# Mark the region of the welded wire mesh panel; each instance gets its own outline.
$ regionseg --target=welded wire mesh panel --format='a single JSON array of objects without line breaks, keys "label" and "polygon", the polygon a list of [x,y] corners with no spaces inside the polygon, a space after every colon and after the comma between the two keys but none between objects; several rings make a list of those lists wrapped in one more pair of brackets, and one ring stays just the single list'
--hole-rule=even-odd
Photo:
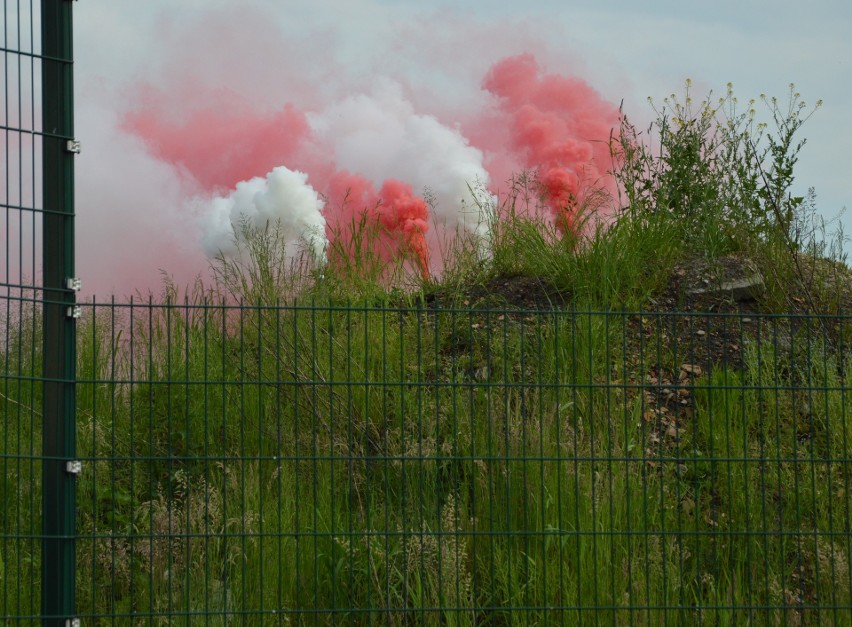
[{"label": "welded wire mesh panel", "polygon": [[29,2],[7,2],[3,5],[3,23],[2,36],[3,63],[0,67],[0,75],[4,88],[4,98],[0,112],[0,136],[3,146],[0,156],[2,171],[2,231],[3,253],[0,259],[0,276],[4,296],[21,296],[21,291],[35,287],[40,272],[41,254],[40,244],[41,226],[41,153],[40,129],[41,123],[41,61],[39,57],[39,10]]},{"label": "welded wire mesh panel", "polygon": [[26,622],[40,614],[41,488],[41,431],[42,409],[41,365],[40,292],[42,211],[41,152],[41,77],[39,8],[28,1],[11,2],[3,1],[0,31],[2,99],[0,106],[0,268],[0,619],[3,623]]},{"label": "welded wire mesh panel", "polygon": [[87,306],[79,339],[79,448],[87,470],[79,482],[78,609],[84,620],[114,619],[117,623],[268,624],[848,624],[852,603],[850,549],[850,427],[846,411],[849,319],[787,316],[286,307],[232,307],[201,301],[168,306],[144,302]]}]

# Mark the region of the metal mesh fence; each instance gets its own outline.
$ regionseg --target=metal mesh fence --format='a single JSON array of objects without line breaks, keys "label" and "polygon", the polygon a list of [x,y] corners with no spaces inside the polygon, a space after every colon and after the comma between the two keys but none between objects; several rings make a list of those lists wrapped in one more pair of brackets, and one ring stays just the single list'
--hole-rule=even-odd
[{"label": "metal mesh fence", "polygon": [[41,330],[36,328],[35,319],[41,319],[40,290],[42,210],[41,185],[41,66],[37,11],[30,4],[4,2],[0,38],[3,60],[0,71],[5,94],[0,109],[0,208],[0,392],[0,583],[0,612],[6,621],[11,617],[37,617],[40,613],[42,506],[41,494],[42,474],[40,426],[42,411],[42,389],[34,383],[41,377]]},{"label": "metal mesh fence", "polygon": [[79,331],[78,438],[85,470],[79,484],[77,597],[80,617],[224,624],[550,624],[633,624],[756,623],[848,624],[850,613],[850,426],[846,418],[848,320],[841,318],[558,312],[302,307],[258,308],[217,305],[132,303],[88,306]]},{"label": "metal mesh fence", "polygon": [[851,624],[850,431],[846,413],[849,319],[843,316],[545,311],[286,305],[271,307],[237,306],[208,300],[87,304],[76,310],[73,253],[73,127],[71,93],[71,1],[4,1],[3,5],[0,234],[0,617],[4,624],[141,624],[670,624]]},{"label": "metal mesh fence", "polygon": [[7,2],[3,2],[0,41],[4,95],[0,111],[0,136],[2,140],[0,206],[0,340],[0,471],[3,477],[0,492],[0,612],[7,621],[33,622],[40,617],[45,624],[64,624],[74,609],[74,470],[74,404],[75,330],[73,240],[73,159],[78,147],[73,138],[71,35],[71,2],[55,0]]}]

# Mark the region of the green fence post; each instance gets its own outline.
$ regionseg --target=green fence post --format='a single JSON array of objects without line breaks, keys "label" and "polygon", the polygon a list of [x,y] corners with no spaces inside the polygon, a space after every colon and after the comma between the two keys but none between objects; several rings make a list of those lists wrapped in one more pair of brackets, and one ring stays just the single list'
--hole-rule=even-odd
[{"label": "green fence post", "polygon": [[76,321],[79,311],[75,305],[75,293],[79,286],[74,271],[74,157],[79,148],[73,133],[73,88],[72,3],[68,0],[41,0],[42,61],[43,203],[44,366],[43,483],[42,601],[43,625],[77,625],[75,617],[75,476],[81,468],[75,460],[75,433]]}]

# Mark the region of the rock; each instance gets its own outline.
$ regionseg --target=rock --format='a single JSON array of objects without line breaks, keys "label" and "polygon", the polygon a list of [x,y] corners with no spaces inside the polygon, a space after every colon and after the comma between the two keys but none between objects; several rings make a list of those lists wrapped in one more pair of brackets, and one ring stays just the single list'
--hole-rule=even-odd
[{"label": "rock", "polygon": [[682,372],[685,376],[690,375],[698,377],[702,376],[703,372],[701,366],[695,364],[691,364],[685,363],[680,366]]},{"label": "rock", "polygon": [[763,278],[759,272],[754,273],[745,277],[722,282],[717,286],[706,287],[690,290],[689,294],[694,296],[701,295],[728,298],[734,301],[738,302],[754,300],[761,294],[765,286]]}]

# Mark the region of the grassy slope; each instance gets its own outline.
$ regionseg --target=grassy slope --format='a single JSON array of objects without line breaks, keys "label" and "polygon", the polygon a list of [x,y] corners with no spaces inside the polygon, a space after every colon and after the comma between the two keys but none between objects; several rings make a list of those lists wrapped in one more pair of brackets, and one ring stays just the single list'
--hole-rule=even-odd
[{"label": "grassy slope", "polygon": [[[462,245],[437,281],[391,290],[406,269],[377,266],[370,256],[349,250],[319,278],[292,272],[275,256],[274,237],[248,233],[253,248],[244,266],[220,264],[216,291],[197,290],[175,308],[138,304],[87,308],[79,336],[78,448],[87,468],[79,483],[78,602],[81,615],[177,614],[209,612],[214,625],[248,612],[247,624],[275,624],[282,612],[307,612],[289,620],[453,624],[485,624],[606,621],[619,624],[789,622],[847,624],[850,604],[849,426],[845,415],[846,323],[766,317],[747,327],[741,318],[588,312],[636,311],[665,288],[674,265],[696,255],[749,254],[770,280],[763,305],[769,312],[805,300],[832,314],[840,301],[823,276],[804,285],[801,254],[790,254],[788,236],[742,231],[735,217],[709,207],[697,221],[678,211],[652,211],[638,195],[620,221],[580,242],[567,241],[541,223],[518,216],[518,195],[509,199],[491,231],[490,255],[484,260]],[[28,379],[39,375],[36,325],[23,307],[6,333],[0,406],[4,428],[2,615],[38,612],[38,542],[11,535],[38,532],[38,462],[40,388]],[[487,309],[475,306],[495,277],[529,277],[570,303],[538,313],[519,310],[490,293]],[[742,362],[702,363],[701,372],[681,367],[698,361],[702,330],[714,328],[741,347]],[[656,174],[655,207],[683,187]],[[303,293],[300,307],[275,307],[296,283]],[[711,204],[711,181],[693,191]],[[241,308],[221,305],[223,296],[253,305]]]}]

